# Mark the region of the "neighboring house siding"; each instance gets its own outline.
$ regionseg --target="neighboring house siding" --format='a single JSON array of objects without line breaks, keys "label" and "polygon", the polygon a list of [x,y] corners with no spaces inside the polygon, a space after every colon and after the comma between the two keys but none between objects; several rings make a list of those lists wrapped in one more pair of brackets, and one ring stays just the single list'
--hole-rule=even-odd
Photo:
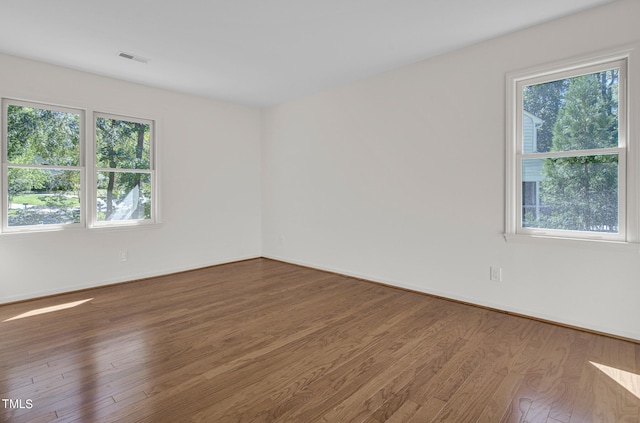
[{"label": "neighboring house siding", "polygon": [[[540,183],[543,179],[542,175],[544,159],[525,159],[522,164],[522,205],[523,225],[530,226],[539,220],[541,211],[540,198]],[[523,114],[522,131],[523,153],[532,153],[538,151],[537,144],[537,129],[542,123],[541,119],[525,111]]]},{"label": "neighboring house siding", "polygon": [[[536,128],[542,123],[542,120],[527,112],[524,112],[523,117],[523,153],[531,153],[537,151],[537,132]],[[542,179],[542,172],[543,160],[525,160],[523,163],[523,182],[540,182]]]},{"label": "neighboring house siding", "polygon": [[523,117],[523,153],[531,153],[535,151],[536,147],[536,134],[534,120],[535,118],[538,122],[540,120],[528,112],[524,112]]},{"label": "neighboring house siding", "polygon": [[525,160],[523,163],[523,181],[528,182],[538,182],[542,181],[542,177],[543,159],[535,160]]}]

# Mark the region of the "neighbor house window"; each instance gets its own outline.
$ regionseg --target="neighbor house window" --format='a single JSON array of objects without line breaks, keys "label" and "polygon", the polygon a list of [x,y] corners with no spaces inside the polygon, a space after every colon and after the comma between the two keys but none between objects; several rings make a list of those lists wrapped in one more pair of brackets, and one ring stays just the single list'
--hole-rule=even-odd
[{"label": "neighbor house window", "polygon": [[629,203],[629,187],[638,188],[628,180],[628,164],[636,162],[628,159],[629,140],[627,126],[628,103],[627,80],[628,57],[619,57],[595,62],[589,62],[535,74],[512,75],[508,78],[510,106],[507,175],[507,234],[534,235],[564,238],[578,238],[636,242],[636,237],[627,224],[636,211]]},{"label": "neighbor house window", "polygon": [[[3,134],[2,153],[2,232],[19,232],[147,223],[155,221],[156,198],[153,194],[155,187],[154,146],[154,122],[150,120],[94,113],[92,122],[87,123],[88,112],[84,110],[20,101],[4,99],[2,103],[2,130]],[[95,129],[95,133],[87,135],[87,126]]]}]

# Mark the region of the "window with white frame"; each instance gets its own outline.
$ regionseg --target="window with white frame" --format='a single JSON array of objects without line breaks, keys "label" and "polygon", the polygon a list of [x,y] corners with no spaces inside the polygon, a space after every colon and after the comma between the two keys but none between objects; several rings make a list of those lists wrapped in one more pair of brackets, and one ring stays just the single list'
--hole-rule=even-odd
[{"label": "window with white frame", "polygon": [[102,224],[106,222],[125,222],[133,220],[150,220],[152,216],[153,193],[152,186],[153,175],[152,160],[152,149],[153,127],[152,122],[146,120],[127,118],[103,114],[96,114],[95,121],[96,171],[95,175],[96,199],[95,222]]},{"label": "window with white frame", "polygon": [[628,94],[627,87],[629,53],[581,62],[536,72],[508,75],[507,206],[506,235],[520,235],[629,242],[637,242],[637,208],[635,201],[638,184],[629,177],[635,172],[636,160],[629,158]]},{"label": "window with white frame", "polygon": [[7,99],[2,99],[2,106],[2,214],[2,232],[27,232],[76,228],[152,223],[156,221],[155,175],[154,154],[155,145],[154,122],[150,120],[90,112],[85,110]]}]

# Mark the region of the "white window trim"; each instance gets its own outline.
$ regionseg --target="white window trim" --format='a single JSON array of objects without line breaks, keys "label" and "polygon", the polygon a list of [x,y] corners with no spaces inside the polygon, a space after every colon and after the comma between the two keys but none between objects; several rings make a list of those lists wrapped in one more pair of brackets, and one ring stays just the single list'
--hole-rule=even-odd
[{"label": "white window trim", "polygon": [[[0,165],[1,169],[0,180],[0,236],[7,235],[15,236],[56,232],[62,231],[95,230],[103,231],[118,230],[134,230],[144,228],[150,228],[161,224],[160,194],[159,183],[160,175],[158,170],[159,156],[159,119],[134,113],[115,113],[98,111],[90,107],[86,107],[62,105],[46,101],[22,99],[18,96],[0,96],[0,105],[2,109],[0,115]],[[5,210],[7,200],[4,195],[8,182],[8,165],[6,161],[7,141],[6,127],[7,117],[7,103],[29,107],[36,107],[69,112],[80,113],[80,166],[73,168],[81,171],[81,193],[80,197],[81,211],[80,223],[70,224],[56,224],[13,227],[8,227],[8,214]],[[150,149],[152,202],[151,219],[101,222],[97,222],[97,212],[94,206],[97,200],[97,192],[94,188],[96,168],[95,145],[95,120],[97,116],[110,117],[142,123],[151,123],[151,142]]]},{"label": "white window trim", "polygon": [[[615,50],[509,73],[506,76],[506,110],[505,227],[504,236],[506,241],[542,243],[552,243],[556,245],[599,247],[603,245],[617,245],[624,249],[630,247],[637,252],[640,241],[640,143],[638,139],[638,103],[640,82],[635,74],[640,70],[639,44]],[[520,85],[526,80],[527,84],[544,82],[561,78],[563,73],[573,76],[605,68],[615,61],[624,61],[626,65],[626,81],[621,80],[620,92],[626,92],[626,98],[619,100],[622,107],[626,108],[626,112],[619,115],[620,134],[623,134],[618,148],[611,149],[619,154],[619,165],[625,177],[619,179],[619,191],[626,194],[621,202],[623,219],[620,223],[621,230],[619,236],[611,236],[606,234],[569,231],[521,228],[521,204],[518,183],[520,179],[521,123],[517,112],[521,94]]]}]

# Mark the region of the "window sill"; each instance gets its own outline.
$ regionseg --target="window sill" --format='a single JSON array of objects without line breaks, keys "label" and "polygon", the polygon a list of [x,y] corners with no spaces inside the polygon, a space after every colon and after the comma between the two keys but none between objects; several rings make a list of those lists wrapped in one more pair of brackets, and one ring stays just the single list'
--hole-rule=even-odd
[{"label": "window sill", "polygon": [[157,228],[162,226],[162,222],[140,222],[142,223],[130,224],[118,224],[96,225],[88,228],[89,231],[101,232],[120,231],[133,231],[140,230]]},{"label": "window sill", "polygon": [[636,253],[640,254],[640,244],[629,242],[614,241],[598,239],[585,239],[575,238],[557,237],[542,235],[536,235],[506,233],[502,235],[507,243],[535,244],[540,245],[569,247],[595,249],[603,249]]},{"label": "window sill", "polygon": [[151,223],[103,225],[91,227],[79,226],[71,228],[72,227],[60,227],[43,229],[43,228],[28,230],[8,231],[0,233],[0,237],[15,238],[39,236],[46,236],[46,234],[75,233],[82,233],[80,232],[91,233],[116,232],[123,231],[134,231],[156,229],[162,226],[162,222],[155,222]]}]

